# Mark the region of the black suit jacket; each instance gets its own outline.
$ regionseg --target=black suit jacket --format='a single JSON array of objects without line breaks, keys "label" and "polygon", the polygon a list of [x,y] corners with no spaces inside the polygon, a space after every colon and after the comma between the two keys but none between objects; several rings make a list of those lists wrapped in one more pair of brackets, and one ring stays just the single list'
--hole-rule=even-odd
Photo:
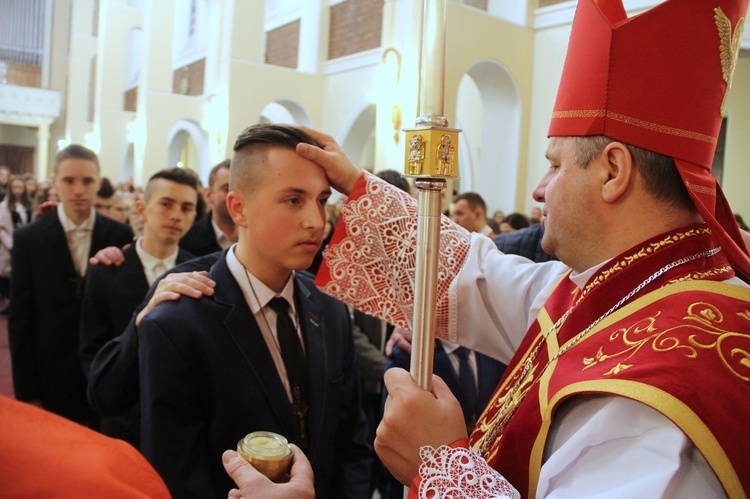
[{"label": "black suit jacket", "polygon": [[[132,244],[122,252],[126,260],[119,266],[96,265],[89,268],[86,278],[81,313],[80,340],[80,354],[85,373],[88,377],[92,360],[104,344],[123,333],[136,310],[150,289],[143,266],[136,250],[136,244]],[[178,249],[176,264],[190,260],[194,256],[182,249]]]},{"label": "black suit jacket", "polygon": [[217,252],[187,261],[169,270],[155,281],[144,298],[131,315],[121,335],[116,336],[99,349],[90,366],[88,385],[88,399],[94,409],[99,415],[108,417],[120,415],[128,412],[139,403],[138,338],[138,331],[135,325],[135,318],[151,299],[160,280],[170,273],[200,271],[208,271],[221,256],[222,252]]},{"label": "black suit jacket", "polygon": [[[27,401],[40,399],[44,408],[84,424],[91,414],[85,396],[85,380],[78,353],[80,307],[83,289],[83,279],[76,273],[63,228],[55,212],[15,231],[11,262],[13,269],[11,279],[11,308],[9,316],[9,339],[12,357],[14,390],[17,399]],[[90,256],[106,246],[121,246],[133,240],[131,227],[96,214],[90,249]]]},{"label": "black suit jacket", "polygon": [[[141,321],[139,329],[139,349],[142,420],[142,452],[162,476],[175,497],[224,497],[234,485],[222,467],[221,456],[224,450],[236,448],[237,442],[249,432],[261,430],[273,431],[286,436],[291,442],[299,443],[298,427],[286,392],[256,321],[223,256],[211,269],[210,275],[217,283],[215,295],[197,300],[184,297],[177,301],[163,303]],[[295,273],[295,298],[307,354],[310,410],[308,414],[309,446],[306,452],[314,470],[316,498],[363,498],[368,496],[371,450],[366,442],[366,424],[362,410],[349,315],[346,306],[316,289],[309,273]]]},{"label": "black suit jacket", "polygon": [[[82,306],[79,344],[80,356],[85,375],[89,377],[91,363],[100,348],[125,330],[135,310],[149,290],[146,275],[136,249],[136,244],[131,244],[123,253],[126,260],[119,266],[111,266],[97,265],[90,268],[87,273]],[[140,432],[140,410],[134,403],[127,412],[117,417],[102,417],[100,431],[106,435],[126,440],[138,449]],[[176,263],[181,263],[193,257],[186,250],[179,249]]]},{"label": "black suit jacket", "polygon": [[523,229],[507,233],[494,235],[492,238],[499,250],[505,253],[521,255],[535,262],[539,263],[558,259],[554,255],[547,254],[542,248],[541,243],[544,232],[543,226],[539,223]]},{"label": "black suit jacket", "polygon": [[210,212],[192,225],[189,231],[183,236],[179,243],[180,247],[197,257],[202,256],[222,250],[217,241],[216,236],[211,220],[212,215]]}]

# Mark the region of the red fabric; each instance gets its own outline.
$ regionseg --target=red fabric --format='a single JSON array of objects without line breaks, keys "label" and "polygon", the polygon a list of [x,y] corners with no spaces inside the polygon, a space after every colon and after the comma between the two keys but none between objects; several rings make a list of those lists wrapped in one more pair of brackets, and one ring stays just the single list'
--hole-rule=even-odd
[{"label": "red fabric", "polygon": [[[601,135],[674,158],[679,172],[686,183],[694,181],[699,169],[710,172],[722,119],[721,106],[729,87],[724,78],[721,49],[722,41],[714,9],[718,7],[727,18],[734,38],[739,20],[748,12],[748,0],[668,0],[641,14],[628,19],[621,0],[579,0],[568,50],[548,136],[582,136]],[[725,227],[730,235],[721,241],[735,267],[750,281],[750,256],[740,237],[731,211],[723,198],[720,187],[714,182],[697,195],[694,189],[689,191],[704,219],[717,234]]]},{"label": "red fabric", "polygon": [[157,499],[171,497],[162,479],[137,450],[123,441],[107,437],[66,419],[33,406],[0,395],[0,488],[4,497],[69,497],[92,498],[96,497]]},{"label": "red fabric", "polygon": [[[696,259],[678,266],[661,275],[612,315],[621,314],[618,320],[594,330],[547,367],[552,371],[548,385],[533,384],[519,404],[503,433],[493,440],[485,456],[489,464],[507,479],[526,497],[534,497],[542,456],[531,453],[538,439],[546,440],[555,409],[567,398],[582,393],[605,393],[632,398],[652,407],[674,421],[699,448],[721,480],[728,464],[716,459],[717,453],[700,446],[713,439],[728,457],[731,467],[743,482],[744,490],[750,490],[750,480],[744,470],[750,469],[750,456],[745,450],[750,440],[738,435],[735,427],[726,424],[724,408],[730,407],[739,414],[750,411],[750,394],[746,380],[750,372],[735,352],[747,351],[750,339],[747,333],[750,317],[746,316],[750,293],[743,289],[744,296],[731,298],[716,290],[699,290],[694,280],[724,280],[734,275],[722,251],[713,257]],[[715,243],[705,228],[696,227],[653,238],[614,259],[594,276],[584,289],[582,301],[564,321],[557,335],[557,345],[563,346],[591,324],[644,279],[671,263],[714,247]],[[546,332],[535,321],[510,364],[503,379],[469,439],[474,449],[480,448],[497,419],[503,400],[519,378],[524,364]],[[548,300],[544,309],[553,323],[580,299],[581,293],[572,281],[564,279]],[[548,345],[544,345],[533,362],[533,379],[539,379],[548,360]],[[686,414],[693,414],[708,430],[697,429]],[[682,412],[669,398],[680,400],[688,410]],[[673,282],[692,281],[683,289]],[[661,298],[655,301],[649,293],[662,293]],[[656,401],[644,393],[660,393]],[[559,392],[566,389],[571,391],[559,397]],[[626,391],[637,385],[639,390]],[[732,484],[721,482],[729,489]]]}]

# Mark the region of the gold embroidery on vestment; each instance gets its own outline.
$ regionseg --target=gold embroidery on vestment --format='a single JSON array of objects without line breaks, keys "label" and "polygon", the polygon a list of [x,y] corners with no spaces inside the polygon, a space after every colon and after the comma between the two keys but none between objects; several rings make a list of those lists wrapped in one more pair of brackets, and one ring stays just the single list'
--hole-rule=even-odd
[{"label": "gold embroidery on vestment", "polygon": [[[697,359],[702,352],[715,353],[717,358],[731,374],[745,381],[750,381],[750,334],[742,331],[730,331],[721,326],[725,321],[723,312],[716,306],[707,302],[696,302],[688,306],[682,323],[662,330],[658,324],[661,312],[639,320],[632,324],[617,329],[609,335],[609,344],[599,348],[594,357],[584,357],[582,371],[608,362],[616,358],[620,359],[617,365],[609,370],[605,375],[613,375],[638,363],[637,354],[650,345],[654,353],[682,352],[686,358]],[[750,311],[746,311],[747,316],[737,313],[750,322]],[[634,363],[623,368],[625,359]],[[612,350],[606,348],[611,345]]]},{"label": "gold embroidery on vestment", "polygon": [[610,267],[601,271],[584,289],[579,300],[591,291],[595,287],[606,280],[613,275],[621,271],[639,259],[654,253],[663,248],[689,237],[711,234],[711,230],[705,226],[700,228],[694,228],[669,235],[658,241],[654,242],[635,251],[628,255],[624,256],[622,260],[614,261]]},{"label": "gold embroidery on vestment", "polygon": [[722,75],[723,79],[727,85],[720,108],[720,114],[724,114],[728,93],[732,86],[733,76],[741,45],[744,28],[744,17],[739,18],[734,29],[734,35],[732,35],[732,29],[731,22],[728,17],[724,14],[720,7],[714,8],[714,17],[720,40],[719,48],[719,52],[722,69]]}]

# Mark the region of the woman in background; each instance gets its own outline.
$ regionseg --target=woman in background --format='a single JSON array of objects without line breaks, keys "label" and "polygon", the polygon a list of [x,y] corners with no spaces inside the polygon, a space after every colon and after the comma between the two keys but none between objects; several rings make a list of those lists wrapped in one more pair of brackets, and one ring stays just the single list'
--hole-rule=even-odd
[{"label": "woman in background", "polygon": [[12,177],[9,183],[9,188],[5,198],[0,204],[0,313],[6,313],[9,306],[9,284],[11,268],[10,263],[10,254],[12,247],[14,230],[30,221],[32,213],[31,204],[26,194],[25,183],[21,177]]}]

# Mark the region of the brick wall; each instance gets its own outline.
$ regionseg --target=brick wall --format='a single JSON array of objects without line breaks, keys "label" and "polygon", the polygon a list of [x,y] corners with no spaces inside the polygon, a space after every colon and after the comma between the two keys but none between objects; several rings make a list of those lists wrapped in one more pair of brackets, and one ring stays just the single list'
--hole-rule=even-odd
[{"label": "brick wall", "polygon": [[330,7],[330,25],[328,59],[333,59],[375,48],[380,47],[382,26],[383,0],[348,0]]},{"label": "brick wall", "polygon": [[182,67],[173,72],[173,93],[186,95],[197,96],[203,95],[204,91],[205,69],[205,58],[204,58]]},{"label": "brick wall", "polygon": [[[29,64],[25,64],[9,61],[4,61],[6,73],[5,74],[5,79],[8,84],[29,87],[41,87],[41,66]],[[2,76],[2,72],[0,69],[0,76]]]},{"label": "brick wall", "polygon": [[300,20],[298,20],[267,32],[266,35],[266,44],[265,63],[268,64],[296,69],[298,65],[298,55],[300,28]]},{"label": "brick wall", "polygon": [[561,3],[568,1],[569,0],[539,0],[539,7],[545,7]]},{"label": "brick wall", "polygon": [[486,11],[488,10],[488,0],[466,0],[463,2],[467,5]]},{"label": "brick wall", "polygon": [[137,108],[138,87],[135,87],[123,93],[123,100],[124,98],[123,106],[123,110],[127,111],[136,112]]}]

